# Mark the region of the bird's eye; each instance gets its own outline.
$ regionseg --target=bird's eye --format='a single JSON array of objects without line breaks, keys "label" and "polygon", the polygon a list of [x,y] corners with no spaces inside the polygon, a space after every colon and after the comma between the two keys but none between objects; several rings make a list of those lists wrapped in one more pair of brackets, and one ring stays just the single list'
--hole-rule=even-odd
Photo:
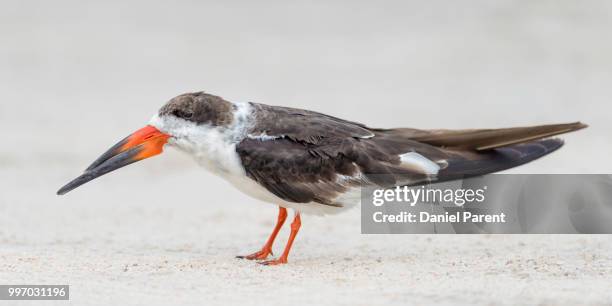
[{"label": "bird's eye", "polygon": [[172,113],[174,116],[185,119],[191,119],[193,116],[193,112],[180,110],[174,110]]}]

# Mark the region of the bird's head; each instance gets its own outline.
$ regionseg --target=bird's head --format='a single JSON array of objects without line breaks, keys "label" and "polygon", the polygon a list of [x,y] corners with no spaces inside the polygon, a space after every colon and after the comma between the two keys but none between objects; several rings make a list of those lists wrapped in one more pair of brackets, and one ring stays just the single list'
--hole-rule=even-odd
[{"label": "bird's head", "polygon": [[160,154],[166,144],[175,145],[183,148],[186,144],[197,143],[207,136],[203,131],[227,126],[231,124],[233,119],[233,104],[219,97],[201,92],[180,95],[172,99],[162,107],[146,126],[134,132],[117,143],[109,149],[91,164],[81,175],[58,190],[57,194],[62,195],[100,176],[128,165]]}]

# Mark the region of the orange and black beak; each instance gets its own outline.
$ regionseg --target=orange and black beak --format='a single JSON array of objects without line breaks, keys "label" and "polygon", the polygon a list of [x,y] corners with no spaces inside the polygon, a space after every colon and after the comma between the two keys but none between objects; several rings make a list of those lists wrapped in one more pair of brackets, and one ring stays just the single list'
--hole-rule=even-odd
[{"label": "orange and black beak", "polygon": [[148,125],[136,131],[113,146],[89,166],[84,173],[61,188],[56,194],[62,195],[100,176],[130,164],[159,154],[163,151],[163,147],[171,136],[163,133],[153,126]]}]

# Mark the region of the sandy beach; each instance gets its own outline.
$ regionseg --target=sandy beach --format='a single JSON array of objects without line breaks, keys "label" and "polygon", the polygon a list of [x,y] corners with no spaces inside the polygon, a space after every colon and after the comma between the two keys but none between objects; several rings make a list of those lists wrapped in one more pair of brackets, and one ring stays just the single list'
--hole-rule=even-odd
[{"label": "sandy beach", "polygon": [[[612,22],[612,6],[606,1],[472,2],[469,7],[452,1],[367,3],[342,2],[235,4],[183,2],[161,4],[133,1],[112,3],[4,1],[0,9],[2,45],[0,49],[0,183],[0,284],[70,284],[70,301],[22,302],[18,305],[170,305],[259,305],[316,304],[343,305],[435,304],[448,305],[612,305],[612,236],[604,235],[360,235],[360,209],[329,217],[306,216],[287,265],[270,268],[233,257],[256,251],[265,240],[276,219],[276,207],[244,196],[220,179],[197,167],[191,159],[175,150],[103,177],[61,197],[54,195],[58,188],[73,178],[108,147],[145,123],[168,99],[183,92],[205,90],[233,101],[251,101],[311,109],[378,127],[459,128],[504,127],[583,120],[590,128],[564,137],[566,146],[548,157],[508,172],[513,173],[611,173],[610,102],[612,95],[612,42],[607,39]],[[274,252],[280,253],[288,235],[288,226],[280,233]],[[0,301],[0,305],[16,305],[9,301]]]}]

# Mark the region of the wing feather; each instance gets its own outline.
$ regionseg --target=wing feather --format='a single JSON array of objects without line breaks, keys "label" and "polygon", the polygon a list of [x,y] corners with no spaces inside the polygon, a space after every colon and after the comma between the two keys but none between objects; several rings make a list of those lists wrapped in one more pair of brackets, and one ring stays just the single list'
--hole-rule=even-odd
[{"label": "wing feather", "polygon": [[451,180],[499,171],[527,163],[557,149],[564,143],[557,139],[539,139],[587,127],[580,123],[501,129],[462,130],[454,131],[445,130],[389,129],[372,129],[362,124],[306,110],[271,106],[253,103],[257,123],[250,127],[249,134],[261,137],[246,137],[237,145],[236,149],[247,175],[269,191],[285,201],[300,203],[314,202],[332,206],[343,206],[335,200],[353,187],[372,185],[388,188],[400,185],[415,185],[429,182]]},{"label": "wing feather", "polygon": [[393,130],[395,134],[417,141],[441,147],[446,147],[468,149],[472,149],[480,151],[489,150],[521,143],[524,143],[578,130],[588,126],[580,122],[557,124],[523,127],[492,129],[449,130],[429,130],[399,129]]}]

